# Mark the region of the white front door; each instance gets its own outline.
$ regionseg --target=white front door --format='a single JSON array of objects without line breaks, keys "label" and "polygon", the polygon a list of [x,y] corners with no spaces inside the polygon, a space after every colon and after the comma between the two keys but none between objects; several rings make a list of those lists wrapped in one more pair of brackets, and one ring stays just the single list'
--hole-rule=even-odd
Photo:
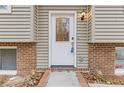
[{"label": "white front door", "polygon": [[74,47],[75,49],[74,44],[75,44],[74,41],[75,37],[74,36],[74,15],[72,14],[54,14],[52,15],[51,16],[51,24],[50,22],[51,28],[51,65],[67,66],[74,66]]}]

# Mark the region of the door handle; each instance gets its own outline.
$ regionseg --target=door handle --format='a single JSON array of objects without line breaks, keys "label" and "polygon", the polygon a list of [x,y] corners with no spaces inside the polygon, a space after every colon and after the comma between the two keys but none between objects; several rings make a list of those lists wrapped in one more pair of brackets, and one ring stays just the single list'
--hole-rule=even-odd
[{"label": "door handle", "polygon": [[74,40],[74,37],[70,38],[73,40]]},{"label": "door handle", "polygon": [[74,53],[74,42],[71,42],[71,53]]}]

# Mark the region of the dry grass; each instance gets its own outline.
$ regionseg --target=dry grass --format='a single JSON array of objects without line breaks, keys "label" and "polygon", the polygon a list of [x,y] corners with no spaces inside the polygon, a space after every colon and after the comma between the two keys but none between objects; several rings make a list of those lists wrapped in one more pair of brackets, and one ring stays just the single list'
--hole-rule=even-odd
[{"label": "dry grass", "polygon": [[11,76],[3,75],[4,76],[0,76],[0,85],[1,87],[3,83],[4,84],[7,80],[8,81]]},{"label": "dry grass", "polygon": [[95,72],[96,73],[82,73],[82,74],[87,82],[89,83],[93,83],[106,84],[113,84],[120,85],[124,85],[124,76],[116,76],[104,75],[100,74]]},{"label": "dry grass", "polygon": [[13,76],[11,79],[6,77],[6,78],[1,79],[0,84],[0,86],[7,87],[36,87],[38,84],[44,73],[45,72],[38,72],[35,71],[31,72],[31,74],[24,77],[20,76]]}]

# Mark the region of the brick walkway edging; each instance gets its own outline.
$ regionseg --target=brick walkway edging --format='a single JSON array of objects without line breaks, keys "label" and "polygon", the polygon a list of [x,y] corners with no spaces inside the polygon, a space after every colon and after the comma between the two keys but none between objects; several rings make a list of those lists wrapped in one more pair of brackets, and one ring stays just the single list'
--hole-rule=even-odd
[{"label": "brick walkway edging", "polygon": [[48,81],[49,72],[51,71],[47,70],[46,70],[43,75],[38,84],[37,87],[45,87]]},{"label": "brick walkway edging", "polygon": [[79,72],[76,72],[76,75],[79,81],[81,86],[84,87],[89,87],[89,85],[86,81],[81,73],[82,72],[77,71]]}]

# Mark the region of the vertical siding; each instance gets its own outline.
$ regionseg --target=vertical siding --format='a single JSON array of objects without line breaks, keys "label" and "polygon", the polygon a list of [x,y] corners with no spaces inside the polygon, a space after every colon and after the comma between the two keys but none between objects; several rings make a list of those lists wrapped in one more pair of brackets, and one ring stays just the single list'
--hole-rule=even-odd
[{"label": "vertical siding", "polygon": [[87,23],[88,27],[88,41],[91,41],[91,37],[93,37],[91,35],[92,31],[91,33],[92,29],[92,7],[90,6],[88,6],[87,17],[88,17],[87,21],[88,19],[88,25]]},{"label": "vertical siding", "polygon": [[95,6],[95,24],[94,22],[95,26],[95,32],[94,37],[95,35],[95,41],[99,41],[112,42],[116,42],[114,41],[120,42],[124,41],[124,6],[120,5],[115,6],[111,5],[107,5],[105,6],[99,5],[101,6]]},{"label": "vertical siding", "polygon": [[37,38],[37,6],[32,7],[34,8],[34,13],[33,11],[34,15],[34,20],[33,24],[34,26],[34,30],[33,30],[34,32],[33,36],[34,34],[34,39],[36,42]]},{"label": "vertical siding", "polygon": [[[81,13],[83,11],[81,10],[86,10],[87,8],[87,6],[39,6],[37,7],[38,23],[37,40],[38,41],[37,46],[37,68],[47,68],[48,66],[48,23],[49,19],[48,18],[49,10],[58,10],[56,11],[62,10],[67,11],[65,10],[69,11],[74,10],[72,11],[77,11],[77,14]],[[82,21],[81,21],[79,16],[77,15],[77,67],[87,67],[88,65],[88,38],[87,33],[88,35],[87,26],[87,19],[86,19]]]},{"label": "vertical siding", "polygon": [[31,18],[31,13],[32,9],[31,8],[32,6],[25,5],[27,6],[13,5],[15,6],[10,6],[12,7],[11,12],[12,13],[4,14],[0,13],[0,42],[4,42],[7,41],[5,42],[12,41],[10,42],[18,41],[16,42],[24,41],[22,42],[27,41],[31,41],[31,36],[32,38],[31,31],[32,31],[31,24],[32,16]]}]

